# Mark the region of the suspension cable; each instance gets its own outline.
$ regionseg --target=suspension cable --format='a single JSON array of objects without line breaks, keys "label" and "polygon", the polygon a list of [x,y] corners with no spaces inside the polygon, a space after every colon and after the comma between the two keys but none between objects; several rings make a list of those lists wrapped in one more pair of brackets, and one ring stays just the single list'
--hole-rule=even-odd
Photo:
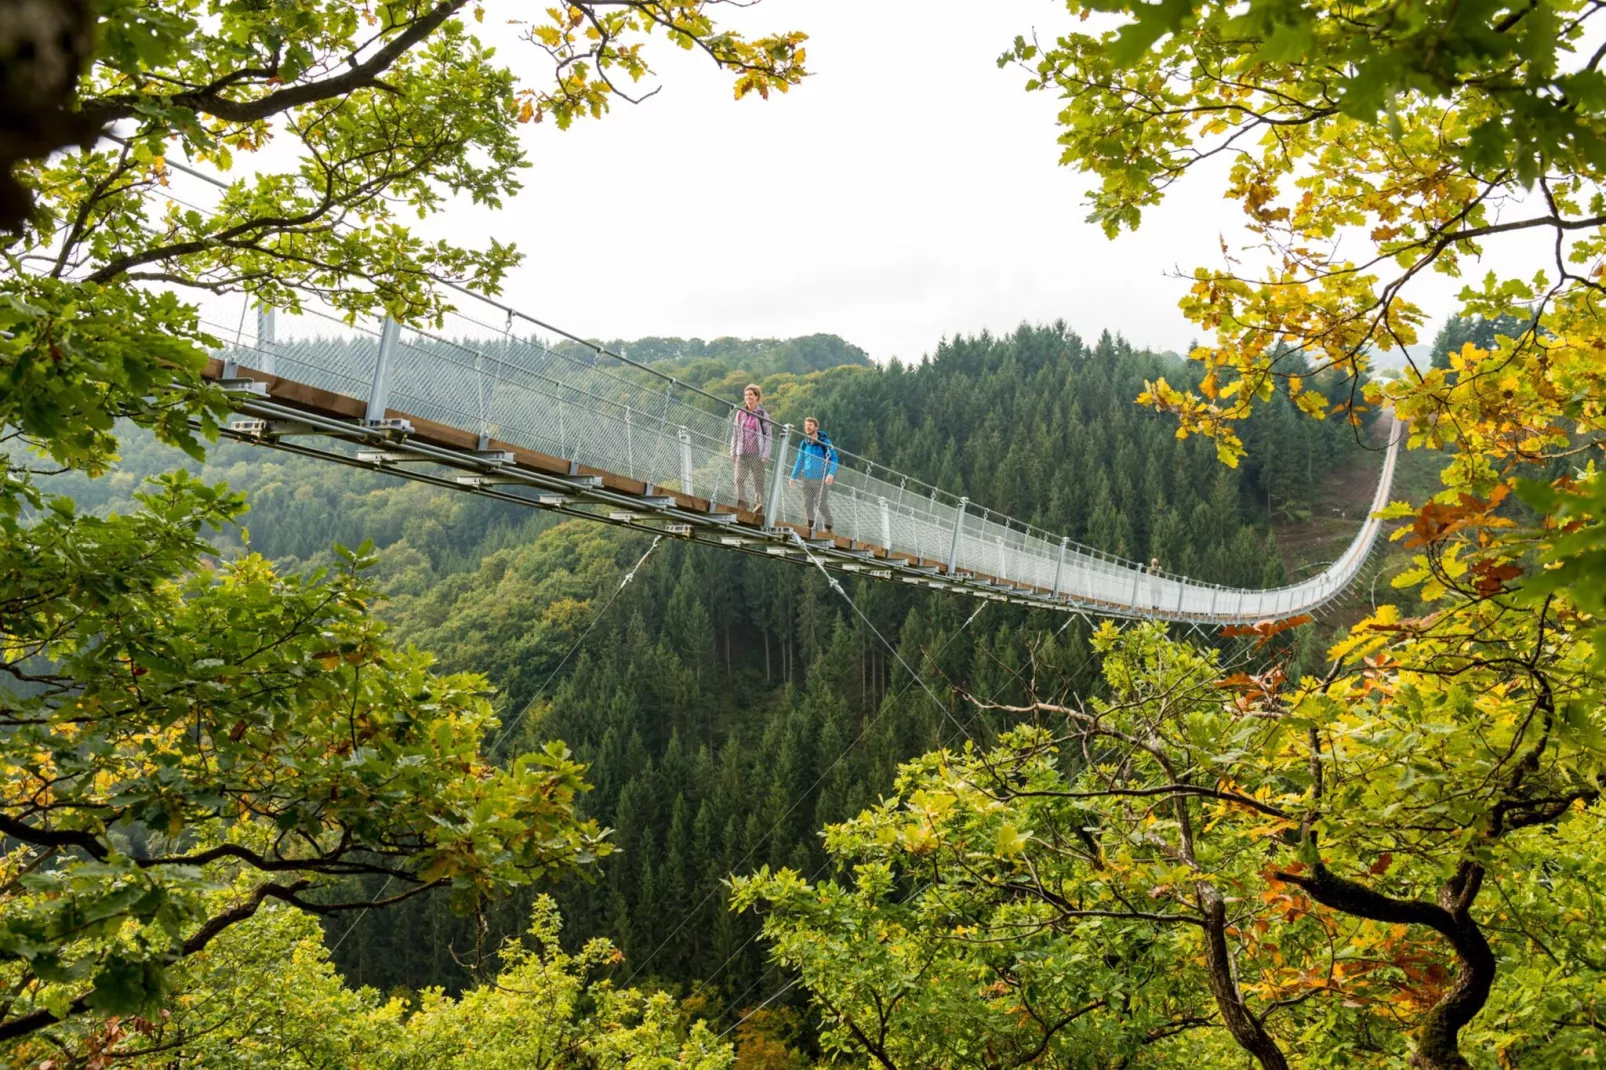
[{"label": "suspension cable", "polygon": [[[575,642],[535,693],[536,697],[544,692],[558,673],[589,636],[664,537],[657,534],[647,550],[624,577],[607,602],[596,614],[588,627]],[[375,906],[373,901],[359,912],[345,931],[330,947],[329,952],[331,956],[354,931],[363,919]],[[494,754],[530,705],[526,705],[523,710],[514,715],[493,742],[488,751]],[[389,875],[373,898],[377,902],[396,878]]]},{"label": "suspension cable", "polygon": [[[710,984],[762,935],[762,927],[754,931],[745,941],[729,954],[725,960],[709,974],[698,980]],[[963,634],[989,603],[982,601],[960,627],[949,636],[931,657],[934,659],[941,656],[951,644]],[[870,719],[866,726],[854,740],[850,741],[826,772],[832,770],[861,741],[878,718],[880,714]],[[905,682],[901,689],[892,695],[890,702],[895,703],[905,695],[915,683],[913,679]],[[807,879],[811,883],[818,879],[831,864],[827,858]],[[751,985],[727,1007],[727,1012],[735,1007],[756,985]],[[699,903],[693,910],[700,909],[703,904]],[[883,709],[887,704],[887,700],[883,700]]]},{"label": "suspension cable", "polygon": [[909,665],[898,650],[894,647],[847,593],[835,576],[828,571],[823,562],[810,551],[804,539],[795,530],[791,532],[793,539],[812,564],[816,566],[834,591],[841,596],[850,608],[920,686],[931,700],[936,704],[967,739],[973,739],[967,729],[940,699],[915,669]]},{"label": "suspension cable", "polygon": [[[936,699],[935,695],[923,679],[907,662],[865,616],[862,612],[831,575],[826,571],[827,581],[842,595],[860,618],[895,657],[898,661],[910,674],[910,679],[893,697],[894,703],[905,694],[915,684],[919,684],[930,698],[946,711],[946,707]],[[801,977],[795,978],[739,1019],[719,1035],[720,1040],[734,1029],[738,1027],[754,1014],[771,1003],[800,982]],[[932,656],[933,660],[941,655],[956,639],[968,629],[970,625],[989,604],[983,600],[957,630],[944,642]],[[763,934],[761,926],[745,941],[727,957],[725,961],[711,974],[702,980],[711,981],[721,973],[743,952]],[[733,1000],[726,1009],[726,1013],[738,1006],[748,993],[762,983],[763,978],[771,971],[767,970],[761,974],[759,979],[751,984]],[[868,731],[871,724],[867,724],[865,728],[856,739],[849,743],[848,747],[838,759],[832,763],[832,768],[859,742]],[[815,872],[808,878],[811,883],[819,877],[830,864],[830,860],[828,859],[813,871]],[[963,725],[950,715],[950,718],[954,723],[967,738],[971,738]],[[700,909],[703,904],[699,903],[692,911]],[[819,562],[809,555],[818,567]],[[662,944],[659,949],[655,949],[653,956],[661,949]]]},{"label": "suspension cable", "polygon": [[533,704],[535,698],[544,692],[558,673],[590,635],[665,536],[656,535],[646,551],[624,576],[608,601],[595,615],[586,629],[571,647],[532,697],[531,702],[512,716],[492,744],[490,751],[495,752]]},{"label": "suspension cable", "polygon": [[[748,1020],[787,992],[802,982],[803,977],[799,974],[776,991],[755,1007],[751,1009],[719,1034],[715,1039],[722,1039],[738,1028]],[[770,969],[767,969],[761,973],[759,979],[751,984],[727,1006],[725,1014],[740,1004],[742,1000],[767,977],[773,968],[773,964]],[[933,657],[939,656],[958,635],[965,630],[987,604],[983,602],[965,623],[938,651]],[[752,937],[728,957],[725,963],[711,976],[716,976],[721,971],[743,950],[762,934],[763,930],[759,928]],[[1065,632],[1071,622],[1081,617],[1090,624],[1092,622],[1079,612],[1071,616],[1055,631],[1054,636],[1056,638]],[[1074,671],[1078,672],[1092,660],[1093,653],[1090,649],[1083,657]],[[915,889],[911,892],[911,896],[922,894],[932,886],[932,881],[923,881],[921,887]],[[814,875],[809,878],[811,884],[829,864],[829,859],[827,862],[816,870]],[[846,594],[828,573],[826,578],[831,581],[834,588],[846,598]],[[906,684],[904,690],[899,692],[899,696],[909,689],[910,685]],[[914,679],[921,682],[924,688],[924,682],[916,675]],[[899,658],[900,663],[908,667],[906,662]],[[961,732],[964,732],[964,726],[959,725]],[[854,603],[849,598],[850,606]],[[931,694],[928,687],[926,693]],[[966,732],[966,738],[971,738]]]},{"label": "suspension cable", "polygon": [[718,1035],[715,1040],[721,1040],[726,1036],[799,983],[802,979],[800,974],[774,993]]},{"label": "suspension cable", "polygon": [[[781,824],[801,805],[805,798],[827,778],[865,737],[879,720],[888,705],[885,701],[876,712],[867,718],[859,733],[811,784],[795,797],[787,808],[733,867],[737,871],[748,862]],[[693,917],[715,896],[715,889],[711,889],[689,909],[680,922],[628,975],[622,987],[627,987],[690,922]],[[988,603],[980,603],[965,622],[938,650],[939,655],[976,619]],[[916,672],[893,650],[894,656],[910,672],[913,682],[919,683],[929,696],[936,697]],[[715,976],[755,939],[760,933],[756,932],[715,971]],[[901,698],[911,685],[907,684],[893,698]],[[885,645],[886,641],[876,630],[876,634]]]}]

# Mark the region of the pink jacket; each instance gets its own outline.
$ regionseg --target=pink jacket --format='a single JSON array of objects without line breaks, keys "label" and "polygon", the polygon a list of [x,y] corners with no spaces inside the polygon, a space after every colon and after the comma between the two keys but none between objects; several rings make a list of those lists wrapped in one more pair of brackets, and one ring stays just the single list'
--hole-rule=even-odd
[{"label": "pink jacket", "polygon": [[733,456],[746,456],[757,455],[767,460],[771,453],[772,422],[766,410],[761,406],[751,411],[739,406],[734,413],[730,441],[730,450]]}]

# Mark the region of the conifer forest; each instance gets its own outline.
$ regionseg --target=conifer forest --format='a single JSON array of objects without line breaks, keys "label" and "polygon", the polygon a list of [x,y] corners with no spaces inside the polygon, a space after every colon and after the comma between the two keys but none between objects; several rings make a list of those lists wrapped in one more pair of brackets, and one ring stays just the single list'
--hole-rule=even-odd
[{"label": "conifer forest", "polygon": [[[1606,80],[1597,6],[1576,0],[1284,4],[1043,0],[1054,29],[989,42],[977,65],[1017,84],[1063,166],[1067,209],[1119,248],[1186,189],[1219,206],[1220,242],[1131,290],[1195,332],[1188,346],[1150,347],[1097,317],[979,322],[900,360],[840,335],[580,338],[508,318],[499,345],[618,359],[629,375],[739,407],[751,384],[776,428],[816,422],[843,454],[1121,560],[1120,568],[1252,591],[1285,588],[1333,567],[1391,477],[1380,540],[1337,600],[1249,624],[1004,600],[863,566],[842,572],[758,538],[782,525],[737,504],[723,541],[693,540],[688,525],[585,520],[562,494],[511,500],[402,452],[439,431],[386,416],[383,356],[342,433],[292,370],[242,369],[244,320],[224,338],[217,309],[327,310],[317,350],[333,369],[361,363],[363,323],[427,366],[475,345],[446,326],[467,300],[521,301],[517,275],[557,195],[530,160],[580,135],[628,137],[618,112],[668,106],[656,93],[698,68],[761,120],[828,82],[834,53],[812,42],[807,8],[757,0],[576,0],[549,8],[461,0],[0,0],[0,1066],[31,1070],[987,1068],[1491,1070],[1606,1067],[1606,480],[1598,472],[1606,428]],[[783,267],[781,235],[725,219],[697,239],[727,250],[733,272]],[[652,184],[642,202],[708,224],[708,189]],[[498,221],[488,233],[429,225],[467,206]],[[921,79],[968,74],[913,69],[894,109],[921,107]],[[908,17],[964,23],[962,5],[929,4]],[[733,407],[732,465],[749,442]],[[622,286],[575,270],[565,287]],[[503,457],[483,430],[471,453]]]}]

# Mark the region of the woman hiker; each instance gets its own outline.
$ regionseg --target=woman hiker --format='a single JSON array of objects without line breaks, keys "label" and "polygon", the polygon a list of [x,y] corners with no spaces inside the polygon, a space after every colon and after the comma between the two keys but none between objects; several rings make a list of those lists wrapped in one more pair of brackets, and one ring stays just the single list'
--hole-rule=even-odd
[{"label": "woman hiker", "polygon": [[804,436],[798,447],[797,454],[790,476],[790,484],[795,487],[802,480],[804,508],[806,523],[811,537],[823,520],[824,532],[831,533],[833,526],[828,491],[834,480],[838,465],[838,458],[828,435],[820,430],[817,418],[809,416],[804,419]]},{"label": "woman hiker", "polygon": [[[758,385],[750,384],[744,388],[744,406],[735,410],[730,439],[730,455],[733,461],[736,504],[739,509],[750,509],[756,513],[762,513],[764,506],[765,480],[765,464],[771,452],[771,419],[761,404],[762,392]],[[751,500],[743,497],[744,482],[750,483],[753,493]]]}]

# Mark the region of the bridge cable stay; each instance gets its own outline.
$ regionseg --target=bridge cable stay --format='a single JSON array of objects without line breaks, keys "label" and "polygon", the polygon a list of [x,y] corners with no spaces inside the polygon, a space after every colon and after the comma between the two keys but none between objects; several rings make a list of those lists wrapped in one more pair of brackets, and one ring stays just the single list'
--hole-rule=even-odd
[{"label": "bridge cable stay", "polygon": [[783,995],[802,981],[802,975],[799,974],[739,1019],[717,1035],[716,1040],[722,1040],[729,1034]]},{"label": "bridge cable stay", "polygon": [[[933,702],[943,709],[961,736],[975,743],[967,727],[957,720],[926,683],[868,619],[840,584],[808,550],[800,541],[804,552],[822,573],[832,588],[847,601],[850,607],[910,674],[912,683],[918,683]],[[720,1033],[716,1039],[722,1039],[799,983],[803,979],[799,976],[792,979]],[[932,656],[933,660],[941,655],[947,648],[976,618],[987,603],[983,602],[954,634]],[[723,1013],[729,1013],[774,970],[772,965],[731,1002]],[[731,954],[709,979],[717,975],[740,953],[763,933],[761,929],[755,931],[744,944]],[[1084,616],[1079,613],[1069,617],[1053,635],[1057,638],[1079,616]],[[816,880],[830,864],[828,859],[807,879],[811,883]],[[1078,671],[1090,661],[1093,653],[1089,651],[1078,665]],[[929,887],[928,881],[925,886],[915,890],[913,894],[919,894]],[[912,684],[906,684],[895,698],[906,692]]]},{"label": "bridge cable stay", "polygon": [[649,557],[665,537],[661,534],[655,536],[648,548],[624,576],[607,602],[599,609],[586,629],[571,647],[538,690],[532,696],[531,702],[512,716],[491,745],[490,752],[495,753],[537,698],[544,693],[555,677],[585,642]]},{"label": "bridge cable stay", "polygon": [[[793,978],[718,1034],[715,1038],[721,1040],[794,987],[803,981],[800,975]],[[727,1014],[737,1006],[775,970],[773,962],[759,977],[730,1002],[720,1016]],[[717,976],[739,954],[762,934],[762,929],[755,931],[708,979]],[[944,644],[932,657],[939,657],[959,634],[964,631],[986,605],[985,601]],[[1091,620],[1080,613],[1072,616],[1054,632],[1054,638],[1060,636],[1079,615],[1090,624]],[[1094,652],[1090,649],[1082,658],[1073,672],[1078,672],[1092,660]],[[817,868],[807,880],[812,884],[829,865],[828,861]],[[931,882],[927,881],[912,891],[910,895],[920,895],[931,887]],[[894,700],[906,692],[912,684],[907,684],[894,696]]]},{"label": "bridge cable stay", "polygon": [[[761,1011],[782,996],[797,987],[803,980],[803,975],[799,974],[798,977],[794,977],[775,991],[774,991],[761,1003],[745,1014],[723,1030],[715,1039],[723,1039],[727,1036],[731,1035],[732,1031],[736,1030],[741,1027],[751,1017]],[[762,983],[764,979],[774,972],[774,963],[770,968],[765,970],[752,985],[748,985],[736,999],[732,999],[731,1003],[724,1010],[723,1014],[729,1014],[735,1007],[739,1006],[743,999],[747,998],[747,994],[754,990]],[[736,954],[743,950],[761,935],[763,935],[763,930],[760,929],[753,933],[752,937],[748,937],[742,948],[737,948],[736,953],[732,953],[730,958],[725,960],[727,965],[732,959],[736,958]],[[1091,648],[1082,657],[1081,661],[1072,672],[1081,672],[1082,668],[1086,667],[1087,663],[1094,658],[1094,652]],[[1077,614],[1067,618],[1054,634],[1057,639],[1071,624],[1077,617],[1082,617],[1082,614]],[[911,896],[920,895],[930,889],[931,885],[930,880],[927,880],[911,891]],[[815,870],[813,876],[809,877],[809,881],[812,885],[815,880],[819,879],[819,875],[825,868],[825,866],[829,866],[829,860],[825,865]],[[975,614],[970,614],[970,620],[965,621],[965,625],[976,619],[976,615],[980,613],[986,606],[986,601],[976,610]],[[944,643],[942,648],[933,657],[948,649],[948,643]],[[957,630],[953,637],[957,639]],[[960,631],[964,631],[964,628],[960,628]],[[908,689],[906,684],[904,691]],[[715,974],[718,974],[718,970],[715,970]],[[952,638],[948,640],[951,644]],[[724,966],[718,968],[723,970]],[[1087,620],[1085,616],[1083,620]],[[898,693],[903,695],[903,692]]]},{"label": "bridge cable stay", "polygon": [[[711,983],[743,952],[763,934],[760,928],[740,945],[711,973],[699,980]],[[989,604],[983,601],[961,625],[943,643],[930,657],[934,660],[942,655]],[[880,716],[879,710],[868,719],[865,727],[855,739],[850,742],[830,768],[834,768],[864,737]],[[770,971],[766,970],[763,975],[736,998],[721,1016],[735,1008]],[[917,676],[904,683],[902,688],[892,695],[890,702],[895,703],[920,680]],[[817,880],[831,864],[828,858],[818,866],[806,879],[811,883]],[[889,700],[883,700],[882,708],[886,707]]]},{"label": "bridge cable stay", "polygon": [[[594,616],[590,625],[572,645],[535,694],[536,697],[543,693],[558,673],[585,641],[664,537],[660,535],[655,537],[647,550],[623,578],[609,599]],[[345,942],[365,916],[374,908],[374,902],[364,906],[348,927],[329,949],[331,956]],[[493,755],[529,706],[515,714],[493,742],[487,753]],[[395,879],[393,875],[387,877],[374,897],[375,902],[382,898],[385,892]]]},{"label": "bridge cable stay", "polygon": [[[932,701],[942,709],[962,737],[973,743],[977,742],[967,726],[961,722],[935,694],[920,675],[916,672],[860,609],[838,581],[810,551],[806,543],[794,532],[794,539],[812,564],[818,568],[828,583],[848,604],[875,636],[920,685]],[[1076,618],[1088,619],[1079,610],[1067,615],[1067,619],[1054,634],[1057,639]],[[1088,658],[1084,658],[1081,664],[1085,665]]]},{"label": "bridge cable stay", "polygon": [[811,551],[802,536],[793,530],[792,537],[796,544],[824,577],[831,588],[847,603],[849,607],[909,674],[916,680],[929,698],[937,705],[966,738],[974,741],[966,727],[959,721],[946,704],[941,701],[925,681],[886,638],[844,589],[840,582]]},{"label": "bridge cable stay", "polygon": [[[737,871],[745,866],[785,819],[799,807],[807,796],[829,776],[865,738],[881,717],[888,704],[883,702],[882,706],[867,718],[859,733],[811,784],[795,797],[787,808],[733,867]],[[712,888],[705,896],[690,908],[676,927],[634,967],[621,987],[627,987],[690,922],[695,914],[713,898],[715,892]],[[952,634],[938,651],[938,655],[963,633],[988,605],[983,601],[958,629]],[[894,655],[909,673],[913,683],[917,683],[935,700],[935,696],[920,676],[894,650]],[[745,943],[734,952],[715,972],[714,977],[759,935],[756,931]],[[894,702],[910,689],[912,684],[907,684],[894,697]]]},{"label": "bridge cable stay", "polygon": [[[717,1035],[716,1039],[722,1039],[738,1028],[748,1020],[801,982],[803,978],[799,975],[788,982]],[[774,964],[763,972],[758,979],[752,983],[729,1004],[721,1016],[737,1007],[746,996],[761,984],[774,970]],[[975,618],[986,605],[984,601],[959,630],[931,657],[935,660],[951,643]],[[759,929],[716,970],[714,976],[720,972],[743,950],[762,934],[762,929]],[[1079,612],[1066,618],[1068,619],[1053,633],[1055,638],[1059,637],[1078,616],[1091,625],[1091,619]],[[1080,660],[1073,672],[1079,672],[1094,658],[1094,653],[1090,648]],[[912,890],[911,896],[922,894],[931,887],[931,881],[924,881],[922,885]],[[809,883],[814,882],[829,865],[829,859],[808,878]],[[974,741],[964,725],[954,722],[965,737]],[[906,684],[896,697],[900,697],[912,685]],[[925,684],[917,674],[914,680]],[[838,591],[846,598],[846,593],[837,587]],[[926,687],[927,695],[931,694],[930,689]],[[908,665],[899,658],[907,669]],[[832,578],[827,574],[828,583]]]}]

